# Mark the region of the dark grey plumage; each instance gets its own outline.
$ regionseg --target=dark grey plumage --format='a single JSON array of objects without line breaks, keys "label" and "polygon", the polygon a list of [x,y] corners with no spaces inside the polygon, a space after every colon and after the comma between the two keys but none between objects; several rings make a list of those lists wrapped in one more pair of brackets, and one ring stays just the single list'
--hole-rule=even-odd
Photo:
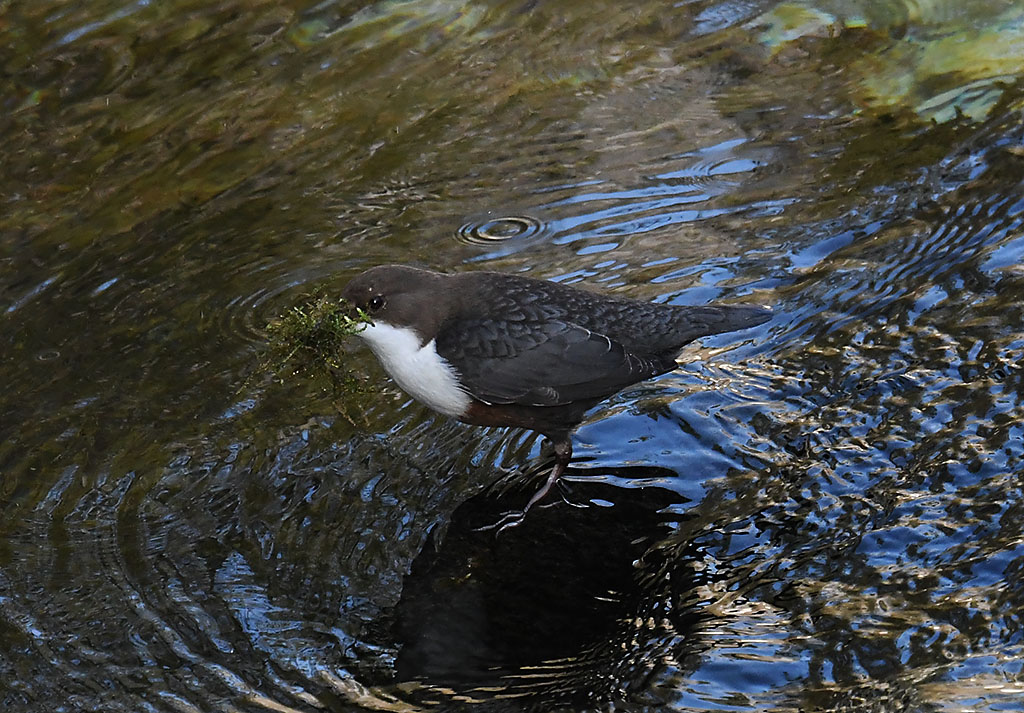
[{"label": "dark grey plumage", "polygon": [[461,273],[447,278],[456,297],[450,315],[442,322],[436,336],[436,349],[458,372],[471,395],[487,403],[548,407],[606,398],[629,385],[673,370],[682,347],[700,337],[745,328],[765,322],[771,313],[762,307],[732,306],[681,307],[599,295],[568,286],[500,273]]}]

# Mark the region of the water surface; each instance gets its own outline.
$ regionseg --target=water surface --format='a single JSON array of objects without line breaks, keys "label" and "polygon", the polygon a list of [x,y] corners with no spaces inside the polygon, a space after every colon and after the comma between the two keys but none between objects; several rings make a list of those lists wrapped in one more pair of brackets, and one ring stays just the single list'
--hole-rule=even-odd
[{"label": "water surface", "polygon": [[[1021,617],[1024,300],[1024,138],[1021,85],[1024,14],[1016,2],[850,3],[694,2],[641,4],[423,1],[343,2],[48,1],[0,4],[0,266],[3,391],[0,402],[0,699],[6,711],[616,710],[621,711],[1022,711]],[[316,290],[334,291],[367,266],[387,262],[525,273],[602,292],[681,304],[744,300],[774,307],[768,325],[693,345],[679,371],[626,390],[594,410],[579,431],[564,497],[498,538],[476,530],[528,496],[549,461],[532,434],[461,426],[409,401],[357,345],[343,357],[367,388],[342,393],[317,380],[265,372],[265,323]]]}]

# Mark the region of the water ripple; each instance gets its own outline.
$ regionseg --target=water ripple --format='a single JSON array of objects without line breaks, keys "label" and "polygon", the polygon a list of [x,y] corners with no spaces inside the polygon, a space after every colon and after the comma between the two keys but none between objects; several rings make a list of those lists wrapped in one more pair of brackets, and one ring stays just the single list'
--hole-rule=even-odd
[{"label": "water ripple", "polygon": [[457,231],[458,237],[467,244],[488,245],[510,241],[522,241],[537,237],[544,231],[545,227],[541,221],[530,216],[506,216],[463,224]]}]

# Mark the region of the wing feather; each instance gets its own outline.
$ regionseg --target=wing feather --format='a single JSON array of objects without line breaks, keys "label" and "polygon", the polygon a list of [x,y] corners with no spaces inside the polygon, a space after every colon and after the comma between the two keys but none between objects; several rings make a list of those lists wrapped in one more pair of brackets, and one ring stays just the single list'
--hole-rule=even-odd
[{"label": "wing feather", "polygon": [[631,352],[614,339],[565,320],[536,321],[521,318],[508,320],[493,319],[460,321],[446,326],[438,335],[436,345],[438,352],[460,375],[462,382],[475,397],[487,403],[533,406],[556,406],[608,396],[633,383],[668,371],[675,367],[675,361],[662,358],[645,358]]}]

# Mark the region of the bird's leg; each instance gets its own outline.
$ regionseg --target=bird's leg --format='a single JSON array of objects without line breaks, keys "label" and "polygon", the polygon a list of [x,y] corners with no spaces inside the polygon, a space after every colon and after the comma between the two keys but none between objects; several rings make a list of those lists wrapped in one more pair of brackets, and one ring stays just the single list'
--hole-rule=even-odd
[{"label": "bird's leg", "polygon": [[555,458],[555,463],[544,485],[534,494],[520,513],[520,520],[532,506],[544,498],[550,491],[552,487],[559,479],[565,471],[571,459],[572,453],[572,445],[570,440],[567,438],[552,442]]},{"label": "bird's leg", "polygon": [[545,483],[530,499],[522,510],[506,513],[498,522],[478,529],[482,531],[495,529],[497,534],[506,529],[517,526],[523,522],[528,511],[548,494],[553,486],[564,473],[571,459],[572,453],[572,446],[571,439],[567,436],[563,438],[551,440],[555,457],[555,463]]}]

